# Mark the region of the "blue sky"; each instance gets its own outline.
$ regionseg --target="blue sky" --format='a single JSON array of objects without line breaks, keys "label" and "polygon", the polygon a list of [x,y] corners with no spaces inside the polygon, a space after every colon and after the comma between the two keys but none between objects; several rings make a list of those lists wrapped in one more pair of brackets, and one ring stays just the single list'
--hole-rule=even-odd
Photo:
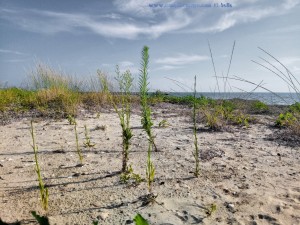
[{"label": "blue sky", "polygon": [[[192,87],[193,78],[196,74],[198,80],[197,87],[198,91],[216,91],[216,83],[207,42],[210,42],[218,76],[226,75],[233,43],[236,41],[235,49],[229,75],[235,75],[257,83],[263,81],[266,87],[274,91],[281,92],[289,91],[286,85],[272,73],[251,61],[263,62],[261,57],[273,62],[268,56],[256,47],[260,47],[271,53],[286,65],[295,76],[300,77],[300,0],[237,0],[221,1],[213,0],[209,1],[197,0],[166,1],[144,0],[115,0],[111,1],[87,0],[44,1],[36,0],[0,0],[0,82],[19,86],[26,78],[26,74],[35,67],[37,62],[43,62],[56,69],[62,70],[66,73],[83,79],[96,74],[96,70],[100,69],[113,76],[116,63],[123,70],[130,69],[135,76],[139,75],[140,56],[144,45],[150,46],[150,65],[149,70],[151,90],[159,89],[163,91],[184,91],[168,78],[173,79]],[[254,86],[241,82],[230,81],[234,91],[245,90],[251,90]],[[220,3],[229,3],[233,7],[222,7]],[[207,3],[212,7],[201,7]],[[150,7],[156,3],[164,4]]]}]

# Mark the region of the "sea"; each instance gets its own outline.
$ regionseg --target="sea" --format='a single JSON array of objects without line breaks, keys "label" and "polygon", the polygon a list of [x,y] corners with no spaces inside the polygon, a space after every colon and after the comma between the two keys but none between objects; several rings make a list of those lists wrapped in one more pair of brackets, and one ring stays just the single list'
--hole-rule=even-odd
[{"label": "sea", "polygon": [[[265,103],[265,104],[272,105],[290,105],[295,103],[296,102],[300,102],[300,93],[283,93],[273,92],[275,93],[267,92],[254,92],[250,93],[238,92],[227,92],[229,93],[219,92],[215,93],[211,92],[199,92],[195,95],[198,97],[203,96],[214,99],[234,99],[236,98],[248,100],[258,100]],[[168,92],[169,95],[180,97],[191,95],[193,95],[193,93],[189,92]]]}]

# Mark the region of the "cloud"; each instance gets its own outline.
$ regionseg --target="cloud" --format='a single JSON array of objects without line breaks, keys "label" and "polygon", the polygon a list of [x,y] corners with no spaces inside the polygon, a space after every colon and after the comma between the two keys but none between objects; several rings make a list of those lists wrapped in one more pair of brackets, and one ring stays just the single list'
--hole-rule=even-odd
[{"label": "cloud", "polygon": [[0,53],[12,54],[19,55],[26,55],[28,54],[24,53],[18,51],[5,49],[0,49]]},{"label": "cloud", "polygon": [[160,58],[154,61],[158,64],[168,64],[166,65],[170,67],[163,67],[166,68],[172,69],[171,65],[172,66],[178,66],[182,65],[191,64],[202,61],[208,60],[209,58],[208,56],[204,56],[193,54],[194,55],[179,54],[176,56],[170,57]]},{"label": "cloud", "polygon": [[[246,0],[242,2],[237,0],[232,0],[233,8],[228,9],[214,8],[207,9],[177,8],[152,8],[148,5],[158,1],[153,0],[147,0],[143,1],[137,0],[116,0],[111,3],[110,8],[111,12],[98,15],[94,14],[57,12],[44,10],[30,9],[0,9],[0,18],[18,26],[22,29],[27,31],[46,34],[55,34],[63,32],[79,33],[90,32],[105,37],[111,38],[130,39],[132,40],[142,38],[154,39],[169,33],[210,33],[221,32],[241,24],[259,21],[265,18],[285,14],[299,5],[300,0],[283,0],[281,4],[271,4],[266,1],[250,0]],[[180,1],[168,1],[169,5]],[[199,0],[195,0],[195,3],[202,2]],[[212,3],[219,1],[213,0]]]},{"label": "cloud", "polygon": [[109,37],[129,39],[136,39],[140,36],[145,36],[149,38],[156,38],[166,33],[180,29],[187,26],[192,21],[186,14],[179,10],[167,17],[155,23],[147,23],[147,21],[133,21],[129,18],[127,21],[117,14],[114,13],[102,16],[84,14],[80,13],[64,13],[32,9],[28,10],[13,10],[1,9],[0,18],[4,19],[18,26],[24,30],[34,32],[48,34],[55,34],[61,32],[78,32],[89,31],[102,36]]}]

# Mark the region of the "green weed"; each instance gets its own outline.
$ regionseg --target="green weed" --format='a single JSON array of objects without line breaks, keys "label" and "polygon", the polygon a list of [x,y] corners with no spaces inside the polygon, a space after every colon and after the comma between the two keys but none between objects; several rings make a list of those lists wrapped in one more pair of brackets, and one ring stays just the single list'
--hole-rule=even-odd
[{"label": "green weed", "polygon": [[170,124],[166,119],[162,119],[164,120],[160,121],[158,126],[161,127],[165,128],[166,127],[170,126]]},{"label": "green weed", "polygon": [[148,104],[148,70],[149,56],[148,52],[149,48],[146,46],[144,46],[142,53],[141,72],[139,80],[140,93],[140,97],[142,112],[142,117],[141,121],[143,129],[145,130],[148,136],[148,141],[149,141],[147,157],[146,176],[147,177],[148,189],[151,194],[152,190],[152,184],[154,180],[155,172],[155,168],[151,160],[152,145],[153,146],[154,146],[156,150],[157,150],[156,146],[154,142],[154,137],[151,129],[153,125],[153,123],[151,119],[151,110]]},{"label": "green weed", "polygon": [[39,224],[40,225],[50,225],[48,217],[44,216],[42,216],[38,215],[35,211],[31,211],[32,216],[36,219]]},{"label": "green weed", "polygon": [[140,184],[140,183],[144,181],[144,179],[138,174],[134,173],[132,166],[131,165],[121,174],[120,179],[121,183],[125,183],[126,184],[130,183],[135,186]]},{"label": "green weed", "polygon": [[45,186],[42,178],[41,173],[40,167],[38,161],[38,148],[35,141],[34,129],[33,125],[33,121],[31,121],[31,129],[30,131],[33,143],[32,146],[34,152],[35,164],[35,170],[37,174],[39,184],[40,194],[42,205],[43,209],[47,211],[48,207],[48,196],[49,198],[48,188],[45,188]]},{"label": "green weed", "polygon": [[73,116],[69,114],[68,116],[67,114],[67,119],[70,125],[75,125],[76,121],[75,123],[75,119],[74,116]]},{"label": "green weed", "polygon": [[269,107],[264,103],[258,100],[254,101],[251,105],[251,109],[255,112],[260,113],[267,112],[269,109]]},{"label": "green weed", "polygon": [[134,217],[133,221],[134,219],[135,225],[149,225],[148,221],[145,219],[139,214],[138,214]]},{"label": "green weed", "polygon": [[291,126],[297,122],[297,118],[291,113],[289,112],[285,112],[287,113],[281,113],[278,117],[275,123],[276,126],[281,127],[286,127]]},{"label": "green weed", "polygon": [[195,75],[194,86],[194,96],[193,113],[193,126],[194,142],[195,150],[193,154],[193,155],[195,159],[195,169],[194,174],[197,178],[198,177],[200,173],[199,160],[199,152],[198,145],[197,132],[196,115],[196,77]]},{"label": "green weed", "polygon": [[95,146],[95,144],[91,142],[88,132],[87,126],[85,125],[84,124],[85,132],[85,140],[83,144],[85,148],[86,147],[90,149],[90,148]]},{"label": "green weed", "polygon": [[80,163],[83,164],[83,158],[82,154],[79,144],[79,142],[77,128],[77,123],[74,117],[74,129],[75,135],[76,147],[77,153],[79,157]]}]

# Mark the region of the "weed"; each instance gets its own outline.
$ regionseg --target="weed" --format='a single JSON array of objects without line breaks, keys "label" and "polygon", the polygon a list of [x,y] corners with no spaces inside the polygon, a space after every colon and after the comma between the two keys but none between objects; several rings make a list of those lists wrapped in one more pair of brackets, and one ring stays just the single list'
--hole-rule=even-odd
[{"label": "weed", "polygon": [[40,193],[42,204],[43,209],[47,211],[48,207],[48,196],[49,198],[48,188],[45,188],[43,180],[41,174],[41,172],[38,161],[38,148],[35,141],[34,129],[33,125],[33,121],[31,121],[31,135],[33,143],[32,146],[34,152],[35,164],[35,170],[37,174],[39,185]]},{"label": "weed", "polygon": [[134,221],[136,225],[149,225],[148,221],[143,218],[140,214],[138,214],[134,217],[133,221]]},{"label": "weed", "polygon": [[84,144],[84,146],[89,148],[90,150],[90,148],[95,146],[95,145],[93,142],[92,144],[89,136],[88,131],[86,124],[85,126],[84,124],[85,132],[85,140],[83,144]]},{"label": "weed", "polygon": [[70,125],[75,125],[76,121],[75,123],[75,119],[74,116],[73,116],[69,114],[68,116],[67,114],[67,119]]},{"label": "weed", "polygon": [[148,52],[149,48],[145,45],[142,51],[142,52],[141,72],[139,80],[140,94],[141,105],[142,111],[142,117],[141,121],[143,129],[145,130],[148,136],[148,141],[149,141],[147,157],[146,174],[148,186],[148,189],[151,194],[152,190],[152,184],[154,180],[155,172],[155,168],[151,160],[151,154],[153,145],[157,151],[156,146],[154,142],[154,139],[151,128],[152,128],[153,124],[151,120],[151,110],[147,102],[148,98],[147,93],[148,95],[148,70],[149,56]]},{"label": "weed", "polygon": [[275,123],[276,126],[281,127],[286,127],[291,126],[297,122],[297,118],[291,113],[289,112],[285,112],[287,113],[281,113],[278,117]]},{"label": "weed", "polygon": [[297,102],[293,104],[289,107],[289,111],[295,113],[300,113],[300,102]]},{"label": "weed", "polygon": [[32,216],[36,219],[39,224],[40,225],[50,225],[48,217],[44,216],[42,216],[38,215],[35,211],[31,211]]},{"label": "weed", "polygon": [[74,117],[74,130],[75,134],[76,148],[79,158],[81,164],[83,164],[83,158],[79,144],[78,136],[77,127],[77,123]]},{"label": "weed", "polygon": [[121,183],[125,183],[126,184],[131,183],[131,185],[136,186],[140,184],[140,183],[144,181],[144,179],[138,174],[134,173],[132,166],[131,165],[127,168],[126,168],[125,172],[122,173],[120,177],[120,179]]},{"label": "weed", "polygon": [[195,159],[195,169],[194,174],[197,178],[198,177],[200,173],[199,162],[199,154],[198,143],[197,134],[196,117],[196,77],[195,75],[194,86],[194,96],[193,113],[193,126],[194,142],[195,150],[193,154],[193,155]]},{"label": "weed", "polygon": [[119,88],[121,92],[121,109],[118,108],[116,101],[113,97],[109,92],[107,89],[108,96],[120,120],[120,124],[122,129],[122,144],[123,148],[122,155],[123,156],[122,161],[122,172],[126,174],[127,165],[129,158],[129,153],[130,141],[133,135],[132,136],[132,131],[130,126],[131,108],[131,94],[130,94],[132,86],[133,79],[131,74],[129,70],[122,74],[120,73],[119,68],[120,67],[116,66],[116,75],[117,73],[116,80],[117,80],[119,84]]},{"label": "weed", "polygon": [[211,216],[217,209],[217,205],[213,203],[214,204],[211,204],[209,208],[206,209],[206,212],[207,216]]},{"label": "weed", "polygon": [[170,124],[166,119],[162,119],[164,120],[160,121],[158,126],[161,127],[165,128],[166,127],[170,126]]},{"label": "weed", "polygon": [[251,105],[251,109],[255,112],[260,113],[267,112],[269,109],[269,107],[264,103],[258,100],[254,101]]}]

